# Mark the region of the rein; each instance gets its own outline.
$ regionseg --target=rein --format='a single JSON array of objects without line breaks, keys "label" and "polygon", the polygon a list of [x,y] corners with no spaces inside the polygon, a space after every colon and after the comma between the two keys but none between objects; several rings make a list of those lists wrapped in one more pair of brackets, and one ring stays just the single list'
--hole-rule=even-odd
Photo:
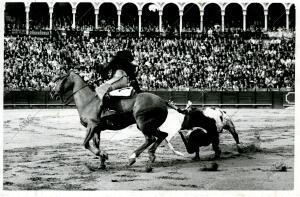
[{"label": "rein", "polygon": [[[65,99],[64,100],[63,96],[60,96],[61,98],[62,103],[66,106],[70,104],[71,102],[71,98],[78,92],[88,86],[89,86],[89,83],[85,84],[85,85],[81,87],[77,90],[73,92],[72,93],[72,94]],[[67,76],[66,74],[63,78],[62,76],[62,81],[60,85],[62,86],[62,85],[65,81],[69,75],[68,73]]]}]

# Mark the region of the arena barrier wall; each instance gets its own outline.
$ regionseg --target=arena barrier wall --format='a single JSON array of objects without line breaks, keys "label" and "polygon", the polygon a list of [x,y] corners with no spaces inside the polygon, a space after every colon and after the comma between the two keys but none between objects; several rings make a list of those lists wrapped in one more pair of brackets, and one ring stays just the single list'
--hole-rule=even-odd
[{"label": "arena barrier wall", "polygon": [[[231,107],[257,107],[280,108],[286,107],[295,104],[286,100],[294,100],[294,93],[285,91],[286,92],[278,91],[252,91],[238,92],[230,91],[232,92],[220,91],[153,91],[149,91],[161,97],[166,100],[171,100],[176,104],[180,106],[186,105],[187,101],[192,101],[193,105],[200,106],[208,106]],[[50,91],[11,91],[9,92],[4,92],[4,108],[31,108],[66,107],[59,100],[55,100],[50,97]],[[73,100],[70,104],[71,107],[74,106]]]}]

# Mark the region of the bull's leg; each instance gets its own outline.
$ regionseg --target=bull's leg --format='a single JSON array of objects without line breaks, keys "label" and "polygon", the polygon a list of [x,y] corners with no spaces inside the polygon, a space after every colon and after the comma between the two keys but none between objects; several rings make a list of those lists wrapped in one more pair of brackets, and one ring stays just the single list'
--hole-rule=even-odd
[{"label": "bull's leg", "polygon": [[179,133],[182,139],[184,144],[185,144],[186,149],[189,154],[191,154],[195,152],[194,148],[192,147],[191,146],[186,139],[186,138],[182,132],[183,131],[179,131]]},{"label": "bull's leg", "polygon": [[236,144],[240,144],[238,135],[235,129],[235,127],[232,121],[230,121],[232,120],[228,121],[226,125],[225,124],[224,129],[228,130],[231,134],[233,137],[236,143]]},{"label": "bull's leg", "polygon": [[156,140],[154,136],[149,136],[145,135],[145,140],[144,144],[143,144],[138,148],[134,151],[134,153],[130,156],[129,161],[129,165],[133,165],[136,161],[136,157],[137,157]]},{"label": "bull's leg", "polygon": [[195,152],[195,157],[192,159],[195,161],[200,161],[199,148],[199,146]]},{"label": "bull's leg", "polygon": [[152,164],[155,160],[155,152],[157,148],[161,143],[168,135],[166,132],[163,132],[157,129],[157,131],[153,134],[156,138],[157,136],[157,138],[154,144],[150,147],[148,153],[149,151],[149,160]]},{"label": "bull's leg", "polygon": [[235,140],[238,152],[240,152],[241,154],[242,150],[239,145],[240,145],[239,138],[239,137],[235,129],[235,127],[232,121],[230,121],[232,120],[228,121],[226,125],[225,124],[224,129],[228,130],[230,132],[234,139]]},{"label": "bull's leg", "polygon": [[220,158],[221,153],[221,149],[219,147],[219,135],[220,134],[216,133],[213,138],[212,143],[213,150],[215,151],[215,157],[213,158],[217,159]]}]

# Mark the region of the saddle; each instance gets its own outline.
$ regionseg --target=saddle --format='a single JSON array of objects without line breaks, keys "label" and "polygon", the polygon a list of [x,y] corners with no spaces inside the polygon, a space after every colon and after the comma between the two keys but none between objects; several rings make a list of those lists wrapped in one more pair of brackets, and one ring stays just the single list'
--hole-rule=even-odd
[{"label": "saddle", "polygon": [[126,88],[117,89],[110,92],[107,94],[111,97],[116,97],[125,98],[132,97],[134,93],[134,91],[133,87],[124,87]]},{"label": "saddle", "polygon": [[135,91],[133,87],[124,87],[126,88],[117,89],[107,93],[104,97],[103,100],[104,106],[103,104],[103,109],[101,114],[101,118],[117,114],[119,114],[119,112],[115,110],[110,109],[109,104],[112,99],[120,99],[129,98],[135,95]]}]

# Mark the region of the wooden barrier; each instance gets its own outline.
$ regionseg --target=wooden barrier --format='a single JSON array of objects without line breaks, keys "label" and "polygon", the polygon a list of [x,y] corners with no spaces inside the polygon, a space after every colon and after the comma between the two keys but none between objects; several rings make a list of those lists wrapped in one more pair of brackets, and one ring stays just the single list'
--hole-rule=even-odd
[{"label": "wooden barrier", "polygon": [[[209,92],[205,91],[149,91],[155,94],[166,100],[171,100],[178,105],[185,105],[189,100],[193,102],[194,105],[203,106],[218,106],[249,107],[263,107],[282,108],[290,105],[285,98],[288,92],[272,91],[274,92],[268,91],[237,92],[219,91],[213,91]],[[12,108],[20,106],[31,108],[37,106],[47,107],[56,106],[63,106],[63,104],[59,101],[51,99],[49,92],[45,91],[37,92],[39,91],[13,91],[9,92],[4,92],[4,108]],[[71,102],[71,107],[75,103]]]}]

